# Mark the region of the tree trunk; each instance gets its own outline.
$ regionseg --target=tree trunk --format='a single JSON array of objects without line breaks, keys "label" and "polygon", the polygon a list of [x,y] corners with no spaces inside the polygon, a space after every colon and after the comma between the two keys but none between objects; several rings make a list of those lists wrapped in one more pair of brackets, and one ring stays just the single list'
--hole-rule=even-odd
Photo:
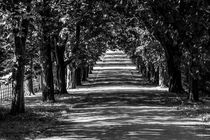
[{"label": "tree trunk", "polygon": [[43,73],[41,73],[40,76],[40,83],[39,83],[41,91],[43,91]]},{"label": "tree trunk", "polygon": [[[79,51],[80,39],[80,29],[81,31],[80,21],[78,21],[76,25],[76,34],[75,32],[76,36],[76,44],[72,47],[72,51],[71,49],[73,55],[79,55]],[[77,76],[78,74],[77,69],[79,68],[76,68],[77,66],[76,62],[74,62],[70,65],[72,65],[71,68],[71,88],[74,89],[75,89],[78,84],[78,76]]]},{"label": "tree trunk", "polygon": [[65,74],[66,74],[65,68],[64,59],[65,45],[60,46],[56,45],[55,46],[55,52],[57,64],[57,75],[58,85],[58,89],[60,93],[61,94],[65,94],[67,93],[66,86]]},{"label": "tree trunk", "polygon": [[49,27],[51,25],[48,25],[49,23],[48,19],[51,18],[50,15],[51,10],[49,5],[49,1],[45,0],[43,2],[42,20],[43,36],[43,43],[40,49],[41,57],[41,62],[43,80],[42,97],[43,101],[55,102],[54,93],[54,86],[52,66],[52,54],[51,37]]},{"label": "tree trunk", "polygon": [[34,96],[35,94],[33,88],[33,80],[34,79],[30,78],[28,80],[28,87],[29,95],[33,94]]},{"label": "tree trunk", "polygon": [[147,77],[146,76],[147,71],[146,73],[146,67],[144,63],[145,62],[142,62],[141,67],[141,73],[143,77]]},{"label": "tree trunk", "polygon": [[[54,90],[57,94],[57,92],[59,89],[59,84],[58,71],[57,63],[56,62],[52,62],[52,66],[53,78]],[[54,58],[53,56],[52,58]],[[54,54],[53,55],[54,57]],[[52,61],[53,61],[53,60],[52,59]],[[55,93],[54,92],[54,94],[55,94]]]},{"label": "tree trunk", "polygon": [[28,83],[28,87],[29,95],[33,94],[34,96],[35,94],[34,95],[33,82],[33,59],[31,56],[30,63],[30,70],[28,74],[29,74],[27,78]]},{"label": "tree trunk", "polygon": [[151,79],[151,72],[150,65],[148,63],[147,70],[147,78],[149,82]]},{"label": "tree trunk", "polygon": [[55,101],[54,94],[54,90],[53,73],[52,68],[51,51],[51,47],[49,42],[50,40],[46,37],[48,36],[44,35],[44,39],[45,41],[43,47],[42,45],[41,53],[42,65],[41,63],[42,68],[43,84],[42,90],[43,88],[42,95],[43,101],[48,101],[53,102]]},{"label": "tree trunk", "polygon": [[169,92],[183,93],[182,81],[181,76],[181,67],[180,69],[181,63],[181,53],[178,45],[173,44],[173,40],[165,42],[164,47],[165,52],[166,56],[167,67],[169,79]]},{"label": "tree trunk", "polygon": [[89,65],[87,65],[86,70],[86,77],[89,78]]},{"label": "tree trunk", "polygon": [[155,76],[156,72],[155,74],[156,71],[153,64],[151,62],[150,64],[150,71],[152,82],[155,83],[155,77],[156,75]]},{"label": "tree trunk", "polygon": [[142,74],[141,71],[141,66],[139,62],[138,64],[138,68],[137,66],[138,73]]},{"label": "tree trunk", "polygon": [[82,75],[81,71],[81,67],[78,67],[76,70],[76,82],[77,86],[81,86],[82,84],[82,77],[81,73]]},{"label": "tree trunk", "polygon": [[70,65],[66,66],[67,74],[66,78],[67,88],[71,88],[71,75],[70,66],[68,66]]},{"label": "tree trunk", "polygon": [[71,87],[72,89],[76,89],[76,69],[73,67],[72,66],[71,73]]},{"label": "tree trunk", "polygon": [[[24,93],[24,81],[25,63],[24,65],[25,57],[25,46],[28,30],[29,21],[27,19],[23,19],[21,24],[22,30],[20,29],[14,29],[15,48],[15,62],[13,70],[13,79],[14,83],[12,84],[14,85],[12,101],[11,110],[11,114],[16,114],[23,113],[25,112]],[[22,37],[18,35],[21,33],[23,33]]]},{"label": "tree trunk", "polygon": [[41,56],[42,78],[42,100],[45,101],[53,102],[55,101],[54,94],[54,89],[53,74],[53,70],[51,54],[51,49],[50,40],[46,33],[45,28],[44,31],[44,39],[43,46],[41,46]]},{"label": "tree trunk", "polygon": [[83,66],[82,69],[82,81],[87,81],[88,76],[87,72],[88,74],[87,67],[88,66]]},{"label": "tree trunk", "polygon": [[193,102],[194,100],[195,102],[199,101],[198,85],[198,79],[197,79],[193,77],[191,77],[190,83],[191,81],[190,86],[190,90],[191,88],[189,95],[188,99],[190,99],[188,100]]},{"label": "tree trunk", "polygon": [[33,80],[32,76],[30,76],[27,81],[28,81],[28,87],[29,95],[33,94],[34,96],[35,94],[33,88]]},{"label": "tree trunk", "polygon": [[189,83],[190,81],[189,87],[190,91],[189,89],[189,100],[191,101],[195,101],[195,102],[199,101],[199,95],[198,84],[199,78],[198,80],[198,75],[197,73],[193,73],[193,68],[194,70],[196,66],[193,62],[191,65],[192,66],[190,66],[188,71],[189,75],[188,74],[189,78]]},{"label": "tree trunk", "polygon": [[159,69],[159,83],[158,81],[159,86],[164,87],[165,86],[164,81],[165,78],[164,73],[164,69],[162,65],[163,64],[160,64]]},{"label": "tree trunk", "polygon": [[183,89],[181,79],[181,72],[180,68],[181,60],[181,50],[179,48],[178,43],[174,43],[174,41],[171,37],[170,39],[170,35],[163,33],[160,31],[156,30],[156,32],[154,32],[155,37],[159,40],[164,49],[166,57],[167,63],[168,72],[169,80],[169,92],[183,93]]},{"label": "tree trunk", "polygon": [[192,92],[194,101],[199,101],[199,97],[198,88],[198,79],[194,78],[192,80]]},{"label": "tree trunk", "polygon": [[137,58],[136,63],[136,64],[138,72],[140,72],[141,67],[140,62],[141,64],[141,60],[140,56],[137,56],[136,60]]},{"label": "tree trunk", "polygon": [[[173,58],[173,54],[171,57],[170,55],[168,59],[167,60],[168,71],[169,77],[169,92],[173,92],[182,93],[183,91],[181,80],[181,77],[180,62],[181,61],[179,56],[179,59],[177,55],[176,57],[174,56]],[[176,61],[176,63],[174,59],[178,59]]]},{"label": "tree trunk", "polygon": [[68,93],[66,89],[66,85],[65,76],[65,66],[61,66],[59,69],[59,77],[60,77],[59,81],[60,85],[59,84],[60,92],[60,93],[64,94]]},{"label": "tree trunk", "polygon": [[91,65],[88,66],[89,68],[88,67],[89,71],[89,72],[87,73],[92,74],[92,69],[93,69]]},{"label": "tree trunk", "polygon": [[158,66],[155,70],[154,77],[154,84],[160,85],[159,84],[159,68]]}]

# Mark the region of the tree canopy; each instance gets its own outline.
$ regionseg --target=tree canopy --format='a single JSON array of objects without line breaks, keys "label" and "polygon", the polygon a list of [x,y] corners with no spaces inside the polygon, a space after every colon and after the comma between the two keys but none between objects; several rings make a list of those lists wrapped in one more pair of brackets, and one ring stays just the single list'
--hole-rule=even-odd
[{"label": "tree canopy", "polygon": [[70,82],[73,86],[81,84],[81,78],[86,76],[81,73],[87,73],[104,52],[108,49],[119,49],[124,51],[129,54],[139,69],[148,79],[158,84],[161,74],[166,79],[170,79],[160,83],[169,86],[169,91],[173,92],[182,93],[186,92],[186,87],[183,87],[185,81],[189,87],[189,99],[199,101],[199,92],[201,88],[199,81],[206,83],[210,79],[208,75],[210,70],[209,66],[210,42],[210,2],[207,0],[95,0],[17,0],[13,1],[9,0],[2,0],[0,6],[0,42],[0,61],[1,65],[0,70],[0,76],[13,72],[13,82],[15,81],[13,104],[12,113],[24,112],[24,96],[23,85],[24,77],[27,73],[27,68],[37,74],[42,76],[43,101],[55,102],[54,95],[56,86],[60,94],[67,93],[66,88],[68,75],[66,71],[70,66],[71,76]]}]

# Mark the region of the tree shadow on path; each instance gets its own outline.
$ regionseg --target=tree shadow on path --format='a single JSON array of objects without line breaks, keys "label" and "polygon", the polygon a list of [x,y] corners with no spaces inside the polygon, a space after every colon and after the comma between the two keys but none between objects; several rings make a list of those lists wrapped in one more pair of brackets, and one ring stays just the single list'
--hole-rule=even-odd
[{"label": "tree shadow on path", "polygon": [[[41,102],[41,94],[26,98],[27,114],[16,117],[5,118],[3,121],[0,121],[0,139],[10,140],[17,139],[62,140],[189,140],[210,140],[210,122],[204,122],[199,116],[189,116],[185,114],[189,112],[185,109],[180,109],[179,106],[181,103],[180,99],[174,93],[168,93],[166,88],[162,88],[155,86],[143,78],[141,76],[135,69],[127,69],[101,68],[99,69],[95,69],[92,74],[89,75],[89,81],[85,83],[77,89],[70,89],[66,95],[59,95],[55,98],[57,102],[53,104]],[[208,106],[205,110],[210,110]]]},{"label": "tree shadow on path", "polygon": [[190,118],[183,115],[184,114],[183,110],[177,110],[177,106],[180,104],[179,101],[174,94],[168,92],[164,89],[157,87],[144,87],[139,86],[139,87],[127,85],[122,86],[106,86],[102,88],[96,87],[89,88],[85,87],[74,90],[69,90],[71,96],[60,99],[58,103],[64,104],[62,117],[58,120],[57,125],[47,129],[36,139],[64,139],[85,140],[89,139],[94,140],[117,140],[121,139],[126,140],[138,140],[142,139],[147,140],[163,140],[174,139],[180,140],[185,139],[200,140],[206,140],[210,138],[209,131],[210,129],[209,124],[202,121],[197,118]]}]

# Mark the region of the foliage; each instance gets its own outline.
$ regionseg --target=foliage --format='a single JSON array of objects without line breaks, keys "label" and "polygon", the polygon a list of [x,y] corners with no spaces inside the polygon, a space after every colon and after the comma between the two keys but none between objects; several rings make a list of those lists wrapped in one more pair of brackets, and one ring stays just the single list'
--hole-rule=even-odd
[{"label": "foliage", "polygon": [[12,63],[13,47],[13,37],[11,31],[11,24],[9,23],[9,19],[10,15],[4,11],[2,10],[0,10],[0,35],[1,33],[0,40],[0,48],[1,46],[0,53],[0,65],[1,63],[0,70],[0,76],[2,76],[11,72]]},{"label": "foliage", "polygon": [[[118,49],[123,50],[134,59],[141,58],[142,62],[147,66],[151,63],[156,70],[160,65],[164,64],[164,70],[168,69],[169,75],[174,75],[174,71],[181,71],[188,74],[192,80],[188,84],[194,79],[205,82],[210,79],[204,78],[210,71],[209,67],[210,23],[210,2],[206,0],[193,1],[193,0],[109,0],[99,0],[95,1],[89,0],[32,0],[27,1],[23,0],[9,1],[11,0],[5,0],[0,2],[0,77],[11,72],[15,61],[19,56],[15,57],[15,35],[22,38],[24,35],[21,31],[21,23],[24,19],[29,21],[29,25],[26,43],[26,49],[24,50],[24,61],[27,71],[31,70],[30,65],[33,61],[33,70],[35,74],[41,74],[41,65],[40,52],[46,41],[50,45],[52,53],[53,63],[58,63],[56,57],[56,49],[63,49],[64,66],[70,65],[74,65],[75,68],[84,65],[93,65],[107,49]],[[173,58],[173,62],[172,73],[170,69],[170,63]]]}]

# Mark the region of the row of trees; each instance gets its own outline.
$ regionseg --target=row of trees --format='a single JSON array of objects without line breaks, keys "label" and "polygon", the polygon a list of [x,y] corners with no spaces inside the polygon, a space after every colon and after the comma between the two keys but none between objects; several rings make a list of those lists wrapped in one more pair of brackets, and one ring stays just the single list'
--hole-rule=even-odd
[{"label": "row of trees", "polygon": [[[99,2],[93,3],[94,2],[84,0],[78,1],[71,0],[67,1],[62,1],[54,0],[56,1],[44,0],[40,1],[30,0],[23,0],[11,1],[9,0],[1,2],[0,6],[2,33],[1,40],[2,38],[4,44],[1,44],[1,48],[5,48],[2,52],[2,61],[12,61],[12,67],[6,72],[12,72],[13,74],[12,78],[14,87],[13,90],[14,95],[12,101],[11,113],[14,114],[20,113],[25,111],[24,102],[24,91],[23,84],[26,73],[31,75],[27,77],[33,78],[31,77],[32,71],[36,70],[37,74],[41,74],[42,89],[43,101],[55,102],[54,93],[55,85],[61,95],[67,93],[66,86],[66,77],[70,77],[69,81],[72,88],[76,88],[76,86],[81,84],[81,80],[86,80],[89,71],[105,50],[106,46],[104,35],[105,35],[105,23],[106,17],[103,16],[101,5]],[[9,52],[3,51],[10,49],[11,58],[5,58]],[[66,70],[71,72],[66,75]]]},{"label": "row of trees", "polygon": [[210,71],[209,64],[209,56],[210,34],[209,30],[210,26],[210,3],[206,0],[195,1],[183,0],[177,0],[173,1],[169,0],[134,0],[130,1],[126,0],[120,0],[113,4],[112,10],[116,12],[117,18],[115,18],[115,28],[114,28],[116,44],[119,46],[134,58],[137,65],[141,72],[150,80],[161,85],[165,85],[169,86],[169,92],[184,93],[188,90],[189,99],[193,101],[199,101],[199,91],[204,92],[209,86],[207,81],[210,81],[209,72]]},{"label": "row of trees", "polygon": [[[146,0],[148,1],[141,0],[137,1],[123,1],[121,5],[127,5],[126,10],[122,11],[127,18],[130,19],[129,25],[131,29],[126,33],[132,35],[131,37],[130,46],[126,48],[131,55],[133,57],[142,65],[143,73],[146,73],[149,80],[152,74],[154,80],[157,84],[157,77],[163,79],[159,81],[161,85],[168,82],[161,77],[165,75],[163,71],[167,70],[169,80],[168,84],[170,92],[183,93],[185,92],[183,84],[187,83],[189,91],[189,99],[195,101],[199,101],[199,91],[207,87],[206,83],[210,80],[209,73],[210,69],[209,68],[210,24],[210,3],[206,0],[192,1],[186,0]],[[164,64],[166,64],[167,68],[163,68]],[[158,70],[160,74],[155,74]],[[136,29],[140,26],[140,30]]]},{"label": "row of trees", "polygon": [[[186,0],[99,0],[95,1],[89,0],[3,0],[0,5],[1,47],[1,73],[12,72],[13,74],[12,78],[14,83],[13,93],[14,93],[11,110],[13,114],[24,112],[24,98],[23,83],[26,73],[30,79],[35,70],[41,76],[42,85],[43,101],[55,102],[54,89],[57,88],[60,94],[67,93],[66,85],[76,89],[76,85],[81,85],[81,80],[86,80],[89,72],[94,64],[105,51],[108,47],[122,49],[132,57],[142,74],[155,83],[162,85],[168,85],[170,92],[184,93],[182,81],[183,81],[182,72],[184,71],[190,91],[189,99],[199,101],[198,86],[198,81],[207,81],[202,78],[208,74],[209,69],[207,66],[209,53],[210,37],[210,3],[206,0],[192,1]],[[10,69],[6,69],[9,65]]]}]

